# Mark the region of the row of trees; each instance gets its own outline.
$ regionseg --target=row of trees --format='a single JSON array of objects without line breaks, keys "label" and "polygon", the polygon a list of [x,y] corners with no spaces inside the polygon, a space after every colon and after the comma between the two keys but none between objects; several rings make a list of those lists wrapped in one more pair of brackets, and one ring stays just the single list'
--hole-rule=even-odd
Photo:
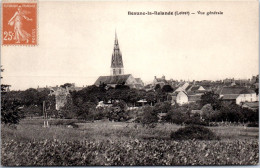
[{"label": "row of trees", "polygon": [[[204,122],[222,121],[239,122],[258,122],[258,114],[248,109],[244,109],[234,104],[225,104],[220,100],[218,95],[213,92],[207,92],[201,97],[201,101],[199,102],[181,106],[176,105],[172,107],[170,102],[171,98],[168,93],[172,91],[172,88],[167,86],[167,85],[162,88],[158,86],[155,87],[155,91],[149,91],[132,89],[124,85],[118,85],[114,88],[108,88],[104,85],[99,87],[93,85],[85,88],[79,91],[72,91],[68,97],[66,105],[61,110],[59,114],[55,109],[55,97],[49,95],[49,90],[47,89],[40,91],[31,88],[24,91],[12,91],[3,93],[1,98],[2,106],[2,121],[8,123],[11,119],[15,124],[20,120],[14,121],[17,118],[24,116],[42,116],[42,101],[46,102],[48,112],[50,116],[69,118],[75,118],[87,120],[93,120],[107,118],[116,121],[125,121],[131,119],[135,119],[135,121],[145,123],[143,124],[156,123],[158,120],[158,113],[167,113],[167,115],[161,119],[162,121],[180,124],[184,123],[201,122],[201,115],[195,115],[191,114],[191,110],[198,110],[202,109],[203,113],[202,117]],[[136,106],[136,102],[141,99],[146,99],[147,103],[152,106],[143,107],[142,110],[131,111],[127,110],[126,106]],[[110,107],[97,109],[96,107],[99,101],[109,102],[113,105]],[[70,86],[68,83],[61,86],[65,88]],[[13,114],[14,119],[9,116]]]}]

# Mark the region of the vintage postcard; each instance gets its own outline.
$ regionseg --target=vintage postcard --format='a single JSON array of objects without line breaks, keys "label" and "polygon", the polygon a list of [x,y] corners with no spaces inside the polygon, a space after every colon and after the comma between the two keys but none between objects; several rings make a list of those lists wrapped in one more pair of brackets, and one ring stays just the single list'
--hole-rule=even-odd
[{"label": "vintage postcard", "polygon": [[2,0],[1,7],[1,166],[210,166],[259,165],[259,2],[255,0],[227,1],[202,0],[194,1],[137,1],[37,0]]}]

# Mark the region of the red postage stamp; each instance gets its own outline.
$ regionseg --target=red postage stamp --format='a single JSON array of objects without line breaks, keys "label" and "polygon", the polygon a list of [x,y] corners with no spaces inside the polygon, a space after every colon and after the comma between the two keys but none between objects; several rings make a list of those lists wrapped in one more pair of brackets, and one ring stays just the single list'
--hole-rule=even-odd
[{"label": "red postage stamp", "polygon": [[22,3],[24,2],[19,3],[15,3],[3,2],[2,5],[2,44],[5,45],[37,45],[38,41],[37,40],[37,3]]}]

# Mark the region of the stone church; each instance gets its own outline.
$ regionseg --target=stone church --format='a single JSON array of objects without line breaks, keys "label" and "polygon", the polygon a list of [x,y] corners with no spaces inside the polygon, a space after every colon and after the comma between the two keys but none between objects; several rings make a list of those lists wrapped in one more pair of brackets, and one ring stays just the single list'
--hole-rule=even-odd
[{"label": "stone church", "polygon": [[124,74],[124,68],[123,63],[122,54],[120,50],[118,41],[117,34],[115,34],[114,48],[113,50],[111,62],[110,72],[110,76],[100,76],[96,81],[94,84],[94,85],[98,86],[102,84],[105,84],[109,86],[114,87],[117,85],[121,85],[123,84],[128,86],[131,88],[142,89],[144,85],[144,84],[140,78],[135,78],[130,74]]}]

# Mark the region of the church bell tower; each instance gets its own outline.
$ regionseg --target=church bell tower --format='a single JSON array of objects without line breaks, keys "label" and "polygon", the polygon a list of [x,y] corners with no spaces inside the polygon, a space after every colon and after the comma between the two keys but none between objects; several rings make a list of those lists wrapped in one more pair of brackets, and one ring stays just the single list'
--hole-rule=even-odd
[{"label": "church bell tower", "polygon": [[122,56],[121,52],[119,48],[119,42],[118,44],[117,34],[115,33],[114,49],[113,52],[112,56],[111,65],[110,72],[111,76],[118,75],[123,75],[124,73],[123,63]]}]

